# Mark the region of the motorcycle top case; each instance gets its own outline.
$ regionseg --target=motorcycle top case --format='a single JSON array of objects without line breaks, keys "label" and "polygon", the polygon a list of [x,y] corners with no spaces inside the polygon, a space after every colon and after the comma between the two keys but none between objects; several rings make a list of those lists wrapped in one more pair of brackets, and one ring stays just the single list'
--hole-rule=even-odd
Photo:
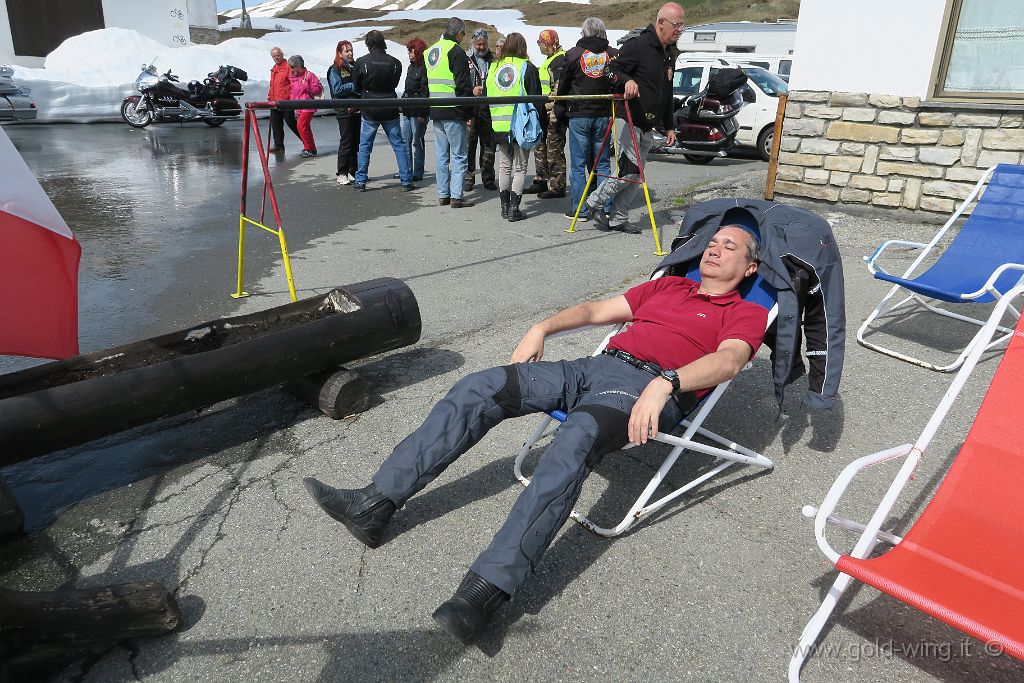
[{"label": "motorcycle top case", "polygon": [[710,78],[707,89],[707,93],[709,97],[717,99],[723,99],[747,83],[747,75],[741,68],[727,68],[719,71]]}]

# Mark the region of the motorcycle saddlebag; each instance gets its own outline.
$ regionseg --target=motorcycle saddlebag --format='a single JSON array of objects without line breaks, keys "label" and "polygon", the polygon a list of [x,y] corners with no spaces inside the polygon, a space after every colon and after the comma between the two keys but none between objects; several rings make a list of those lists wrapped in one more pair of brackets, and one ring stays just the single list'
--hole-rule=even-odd
[{"label": "motorcycle saddlebag", "polygon": [[727,68],[719,71],[710,78],[707,90],[708,96],[717,99],[724,99],[733,92],[747,83],[747,76],[743,70],[739,68]]}]

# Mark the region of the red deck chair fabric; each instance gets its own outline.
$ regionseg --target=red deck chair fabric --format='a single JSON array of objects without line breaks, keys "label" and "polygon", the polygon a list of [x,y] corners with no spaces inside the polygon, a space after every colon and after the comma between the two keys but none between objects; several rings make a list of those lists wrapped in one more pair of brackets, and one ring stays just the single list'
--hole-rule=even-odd
[{"label": "red deck chair fabric", "polygon": [[1007,653],[1024,660],[1024,462],[1024,416],[1020,410],[1024,399],[1024,318],[1012,338],[966,440],[950,470],[928,506],[901,543],[880,557],[862,560],[843,555],[836,565],[837,569],[983,641],[999,644]]}]

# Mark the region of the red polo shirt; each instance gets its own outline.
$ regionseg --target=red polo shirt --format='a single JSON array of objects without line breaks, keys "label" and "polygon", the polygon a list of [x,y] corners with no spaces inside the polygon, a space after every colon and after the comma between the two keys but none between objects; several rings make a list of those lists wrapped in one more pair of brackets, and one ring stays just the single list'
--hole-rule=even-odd
[{"label": "red polo shirt", "polygon": [[747,342],[755,353],[762,342],[766,326],[768,311],[756,304],[744,301],[737,291],[722,296],[711,296],[698,293],[699,283],[684,277],[664,276],[629,289],[624,295],[632,311],[633,323],[609,341],[608,347],[625,351],[640,359],[652,361],[666,369],[677,369],[715,351],[724,340],[736,339]]}]

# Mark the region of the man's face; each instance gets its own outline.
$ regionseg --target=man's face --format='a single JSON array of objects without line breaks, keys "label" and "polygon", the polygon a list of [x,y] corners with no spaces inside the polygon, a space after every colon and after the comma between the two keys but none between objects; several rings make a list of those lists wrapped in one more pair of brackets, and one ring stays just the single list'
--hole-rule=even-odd
[{"label": "man's face", "polygon": [[538,40],[537,44],[542,54],[546,56],[550,56],[553,52],[553,46]]},{"label": "man's face", "polygon": [[723,227],[713,236],[703,254],[700,264],[700,272],[703,278],[708,278],[723,282],[733,282],[737,284],[757,270],[757,263],[747,261],[749,233],[741,228],[735,227]]},{"label": "man's face", "polygon": [[684,12],[680,11],[670,11],[667,16],[658,20],[656,27],[656,31],[661,43],[665,46],[673,45],[677,43],[681,34],[685,27],[685,21]]},{"label": "man's face", "polygon": [[270,53],[273,60],[275,64],[279,64],[285,60],[283,52],[279,50],[275,50]]},{"label": "man's face", "polygon": [[473,40],[473,46],[477,54],[482,56],[487,52],[488,46],[488,39],[481,37]]}]

